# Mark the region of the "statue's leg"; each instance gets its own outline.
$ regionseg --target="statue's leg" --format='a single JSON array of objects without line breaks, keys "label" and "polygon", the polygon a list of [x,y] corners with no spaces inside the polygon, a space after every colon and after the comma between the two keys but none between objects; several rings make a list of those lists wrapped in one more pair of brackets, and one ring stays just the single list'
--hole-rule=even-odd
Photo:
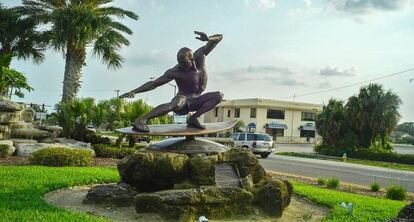
[{"label": "statue's leg", "polygon": [[185,106],[186,100],[187,99],[183,96],[179,96],[175,98],[170,102],[165,104],[162,104],[154,108],[152,111],[145,115],[136,119],[134,125],[134,130],[142,131],[145,132],[149,132],[149,129],[147,125],[147,121],[153,118],[161,116],[166,114],[172,111],[178,110]]},{"label": "statue's leg", "polygon": [[196,111],[187,121],[188,126],[196,127],[204,130],[205,126],[199,122],[198,117],[199,117],[206,112],[212,109],[223,100],[223,94],[219,92],[211,92],[202,95],[197,98],[189,104],[190,110],[191,111]]}]

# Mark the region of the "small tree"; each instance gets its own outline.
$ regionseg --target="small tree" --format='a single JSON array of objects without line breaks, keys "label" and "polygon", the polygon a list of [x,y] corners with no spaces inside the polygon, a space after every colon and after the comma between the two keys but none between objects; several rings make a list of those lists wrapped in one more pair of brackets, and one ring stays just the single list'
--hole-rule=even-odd
[{"label": "small tree", "polygon": [[33,89],[27,82],[27,80],[25,76],[19,72],[6,66],[6,64],[10,62],[11,58],[11,56],[6,57],[2,56],[4,57],[0,57],[0,98],[10,98],[13,94],[21,98],[25,97],[24,96],[23,90],[32,91]]}]

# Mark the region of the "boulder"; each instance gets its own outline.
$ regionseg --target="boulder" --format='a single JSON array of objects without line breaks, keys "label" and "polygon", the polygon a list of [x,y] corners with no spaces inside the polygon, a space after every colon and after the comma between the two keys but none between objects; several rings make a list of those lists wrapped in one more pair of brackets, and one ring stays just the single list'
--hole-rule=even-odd
[{"label": "boulder", "polygon": [[0,98],[0,111],[8,112],[12,112],[24,110],[25,109],[25,105],[20,103],[16,103],[8,100],[1,100]]},{"label": "boulder", "polygon": [[215,156],[207,156],[203,154],[199,154],[189,159],[188,163],[189,167],[189,178],[192,183],[200,186],[201,185],[214,185],[215,183],[215,167],[217,160],[213,157]]},{"label": "boulder", "polygon": [[39,139],[49,137],[51,136],[51,133],[47,131],[38,129],[36,128],[16,128],[11,130],[11,137],[24,138],[32,138]]},{"label": "boulder", "polygon": [[13,141],[14,146],[18,145],[19,144],[33,144],[38,142],[36,140],[28,139],[11,139],[9,140]]},{"label": "boulder", "polygon": [[0,111],[0,124],[8,124],[13,123],[19,121],[21,117],[21,113],[19,112],[10,112]]},{"label": "boulder", "polygon": [[267,177],[259,183],[255,185],[255,189],[254,193],[255,193],[254,203],[258,204],[266,213],[272,216],[280,217],[283,211],[290,203],[292,193],[293,189],[292,185],[286,180],[281,180],[269,177]]},{"label": "boulder", "polygon": [[183,182],[188,176],[187,162],[188,158],[187,155],[171,153],[151,152],[138,152],[118,162],[118,170],[122,181],[137,188],[141,192],[150,192],[168,189],[172,189],[174,185]]},{"label": "boulder", "polygon": [[258,183],[264,176],[265,172],[263,168],[259,163],[258,159],[256,157],[251,151],[252,150],[245,149],[233,148],[228,151],[221,154],[219,154],[219,162],[232,162],[236,163],[241,178],[243,178],[251,174],[254,183]]},{"label": "boulder", "polygon": [[35,151],[50,147],[58,147],[72,149],[76,149],[89,150],[92,152],[92,156],[95,156],[95,153],[93,149],[78,146],[74,146],[70,144],[50,143],[19,143],[21,144],[16,144],[16,154],[17,156],[26,157],[30,157]]},{"label": "boulder", "polygon": [[92,144],[79,141],[73,139],[61,138],[56,138],[52,140],[55,141],[55,142],[67,145],[67,146],[76,148],[76,147],[91,148],[91,145]]},{"label": "boulder", "polygon": [[411,202],[411,204],[409,204],[403,208],[401,210],[399,213],[397,218],[403,220],[403,219],[410,220],[414,219],[414,202]]},{"label": "boulder", "polygon": [[120,183],[118,184],[109,184],[99,185],[94,187],[89,190],[83,203],[87,204],[91,203],[100,204],[113,204],[119,206],[134,206],[134,197],[138,192],[132,187],[124,183]]},{"label": "boulder", "polygon": [[0,140],[0,146],[6,146],[7,148],[7,155],[13,155],[13,153],[14,153],[16,149],[13,145],[13,141],[9,140]]},{"label": "boulder", "polygon": [[21,120],[27,122],[32,122],[34,121],[35,111],[30,107],[26,108],[22,113],[21,116]]},{"label": "boulder", "polygon": [[169,190],[165,191],[160,191],[152,193],[139,193],[135,198],[135,206],[137,212],[154,212],[159,213],[169,219],[174,219],[180,221],[196,221],[199,216],[202,215],[212,219],[229,217],[234,215],[247,214],[252,213],[254,208],[251,205],[253,198],[253,194],[252,193],[237,187],[202,186],[198,189]]}]

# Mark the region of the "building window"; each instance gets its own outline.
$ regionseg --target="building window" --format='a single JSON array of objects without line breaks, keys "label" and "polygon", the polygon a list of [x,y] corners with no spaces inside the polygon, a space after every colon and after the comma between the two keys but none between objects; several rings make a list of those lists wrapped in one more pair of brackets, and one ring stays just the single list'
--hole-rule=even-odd
[{"label": "building window", "polygon": [[301,120],[304,121],[314,121],[315,119],[315,115],[317,114],[310,112],[302,112],[301,115]]},{"label": "building window", "polygon": [[267,118],[272,119],[285,119],[285,111],[283,110],[276,110],[268,109],[267,112]]},{"label": "building window", "polygon": [[231,115],[231,110],[228,110],[227,117],[230,117]]},{"label": "building window", "polygon": [[250,118],[256,118],[256,108],[251,108],[250,111]]},{"label": "building window", "polygon": [[300,133],[300,137],[315,138],[315,131],[313,130],[301,130]]},{"label": "building window", "polygon": [[216,107],[215,110],[215,117],[218,117],[218,107]]},{"label": "building window", "polygon": [[240,116],[240,108],[235,108],[234,116],[235,118],[239,118]]}]

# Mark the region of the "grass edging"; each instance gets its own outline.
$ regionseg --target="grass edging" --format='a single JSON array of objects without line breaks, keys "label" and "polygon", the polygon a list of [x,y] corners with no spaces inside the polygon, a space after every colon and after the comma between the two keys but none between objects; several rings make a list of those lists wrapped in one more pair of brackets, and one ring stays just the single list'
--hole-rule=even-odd
[{"label": "grass edging", "polygon": [[[380,198],[371,197],[357,194],[343,192],[325,188],[321,188],[295,181],[290,181],[294,187],[294,193],[298,195],[306,198],[313,202],[330,208],[332,212],[322,221],[386,221],[387,219],[394,218],[398,215],[398,212],[409,202],[401,201],[397,201]],[[350,215],[347,210],[339,206],[340,202],[353,203],[353,213]]]},{"label": "grass edging", "polygon": [[[384,162],[368,160],[356,159],[352,158],[348,158],[345,163],[349,163],[365,165],[372,166],[381,167],[400,170],[414,171],[414,165],[403,164],[395,163]],[[325,156],[310,154],[305,153],[289,152],[278,152],[280,153],[275,153],[275,155],[280,155],[296,157],[305,158],[319,159],[337,161],[343,162],[337,157]]]}]

